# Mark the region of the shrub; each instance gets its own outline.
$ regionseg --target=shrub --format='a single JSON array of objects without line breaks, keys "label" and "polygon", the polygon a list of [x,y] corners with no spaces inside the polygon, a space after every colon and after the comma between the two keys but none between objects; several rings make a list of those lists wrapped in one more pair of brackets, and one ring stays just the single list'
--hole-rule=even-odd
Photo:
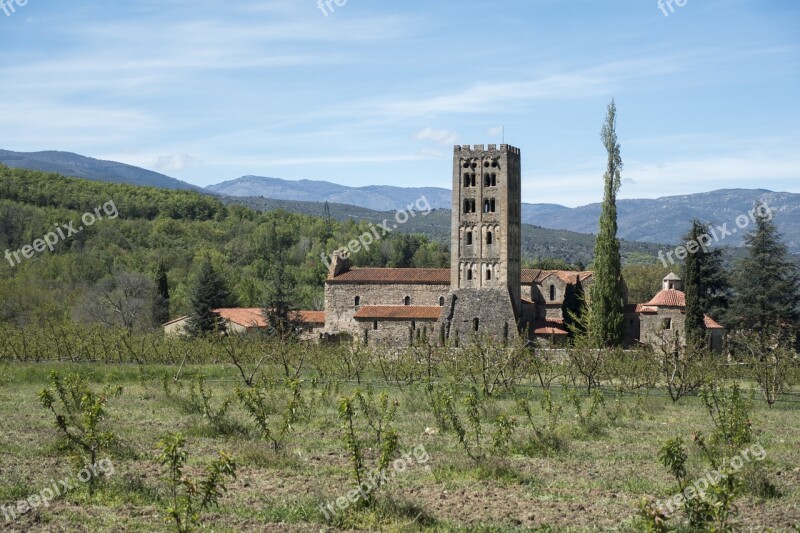
[{"label": "shrub", "polygon": [[224,452],[220,452],[217,459],[205,467],[205,476],[198,480],[185,476],[183,472],[188,456],[185,450],[185,440],[180,434],[173,434],[165,437],[159,444],[161,451],[159,458],[160,464],[167,469],[162,479],[167,483],[169,495],[169,503],[165,510],[167,515],[165,522],[172,523],[178,533],[184,533],[192,531],[201,524],[201,513],[217,505],[219,500],[227,490],[225,482],[226,477],[235,479],[236,465],[233,459]]},{"label": "shrub", "polygon": [[[101,424],[106,418],[105,406],[110,398],[119,397],[122,393],[122,387],[107,386],[102,392],[96,392],[91,389],[85,379],[75,374],[63,378],[56,372],[51,372],[50,380],[54,390],[43,389],[38,396],[42,405],[53,413],[57,428],[63,433],[76,455],[77,461],[80,465],[97,465],[97,455],[116,441],[116,436],[112,430],[101,430]],[[89,478],[89,493],[93,494],[96,475]]]}]

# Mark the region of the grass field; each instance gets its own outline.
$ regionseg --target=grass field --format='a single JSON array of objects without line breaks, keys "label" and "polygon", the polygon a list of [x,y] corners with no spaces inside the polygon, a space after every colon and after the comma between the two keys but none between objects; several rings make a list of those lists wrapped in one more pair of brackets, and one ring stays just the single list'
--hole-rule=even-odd
[{"label": "grass field", "polygon": [[[483,404],[485,460],[470,460],[456,437],[439,429],[422,385],[403,388],[375,385],[375,393],[386,391],[398,404],[395,421],[401,452],[414,452],[388,474],[389,481],[375,493],[375,503],[368,508],[355,505],[327,517],[320,506],[346,496],[353,488],[350,462],[337,409],[339,396],[351,394],[355,385],[328,386],[304,384],[304,413],[288,435],[285,450],[276,454],[262,438],[241,403],[234,398],[223,428],[193,410],[189,376],[205,374],[213,405],[219,405],[241,382],[233,367],[226,365],[193,366],[184,371],[184,386],[164,388],[161,376],[175,374],[177,367],[160,366],[17,363],[0,367],[0,456],[0,505],[10,507],[64,478],[77,478],[80,467],[70,460],[52,414],[37,399],[51,371],[88,373],[93,389],[114,382],[125,389],[121,397],[109,399],[104,426],[117,433],[117,443],[100,455],[114,464],[92,497],[83,482],[50,503],[9,521],[0,511],[0,529],[11,531],[169,531],[171,526],[165,522],[166,487],[157,458],[160,437],[177,430],[187,438],[189,473],[196,474],[223,449],[233,456],[239,468],[219,506],[201,516],[207,531],[317,531],[327,529],[406,531],[429,530],[443,531],[535,529],[545,531],[640,530],[638,506],[643,497],[665,498],[675,494],[675,482],[659,461],[659,449],[669,439],[681,435],[690,447],[689,478],[701,477],[707,468],[691,445],[693,433],[709,434],[714,427],[699,397],[682,398],[676,405],[656,389],[651,394],[605,395],[605,403],[588,423],[582,423],[560,386],[553,386],[554,403],[563,410],[554,423],[557,446],[534,446],[531,427],[508,391],[501,389],[495,397]],[[743,468],[746,481],[736,504],[742,531],[795,531],[800,519],[800,403],[781,402],[770,408],[756,397],[752,418],[756,443],[762,445],[767,458]],[[490,451],[495,419],[500,413],[515,417],[519,424],[504,452]],[[517,392],[531,392],[535,423],[546,426],[546,414],[538,405],[541,389],[520,387]],[[366,465],[375,463],[377,451],[371,446],[364,450]],[[284,393],[278,386],[273,392],[279,407]]]}]

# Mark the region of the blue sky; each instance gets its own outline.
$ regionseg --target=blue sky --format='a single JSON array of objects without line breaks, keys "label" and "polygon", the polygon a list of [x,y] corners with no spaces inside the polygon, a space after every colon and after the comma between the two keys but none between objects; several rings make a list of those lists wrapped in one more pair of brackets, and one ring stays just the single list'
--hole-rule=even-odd
[{"label": "blue sky", "polygon": [[523,201],[579,205],[601,200],[605,155],[598,136],[608,102],[615,97],[619,108],[619,134],[625,168],[621,198],[644,198],[738,187],[800,192],[800,3],[795,0],[687,0],[666,17],[655,0],[349,0],[323,15],[315,0],[212,1],[196,0],[87,1],[29,0],[8,17],[0,10],[0,148],[22,151],[57,149],[139,165],[203,186],[249,174],[295,179],[327,180],[354,186],[378,184],[451,187],[452,144],[500,143],[503,125],[507,142],[523,149]]}]

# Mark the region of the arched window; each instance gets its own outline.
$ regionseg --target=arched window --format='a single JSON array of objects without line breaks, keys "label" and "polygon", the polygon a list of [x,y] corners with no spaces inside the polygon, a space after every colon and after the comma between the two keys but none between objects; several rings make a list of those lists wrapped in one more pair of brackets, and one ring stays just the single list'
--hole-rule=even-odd
[{"label": "arched window", "polygon": [[411,300],[410,296],[405,296],[404,301],[404,305],[406,306],[410,306],[411,302]]},{"label": "arched window", "polygon": [[465,200],[464,201],[464,213],[469,213],[470,211],[470,201],[471,200],[467,199]]},{"label": "arched window", "polygon": [[496,173],[492,173],[491,176],[491,186],[496,186],[497,178],[497,177]]},{"label": "arched window", "polygon": [[550,293],[549,297],[550,301],[554,301],[555,299],[555,294],[556,288],[555,290],[555,285],[551,284],[550,287]]},{"label": "arched window", "polygon": [[487,267],[486,274],[486,280],[491,280],[492,278],[492,272],[491,267]]},{"label": "arched window", "polygon": [[490,231],[488,231],[486,237],[486,244],[489,245],[493,244],[493,233]]},{"label": "arched window", "polygon": [[472,276],[473,274],[472,269],[467,269],[466,274],[467,281],[468,280],[472,280]]},{"label": "arched window", "polygon": [[474,187],[476,186],[476,175],[477,174],[473,173],[471,175],[471,186]]},{"label": "arched window", "polygon": [[464,187],[469,187],[470,183],[470,179],[469,174],[465,174],[464,177]]},{"label": "arched window", "polygon": [[490,212],[495,212],[495,200],[493,197],[490,201]]},{"label": "arched window", "polygon": [[479,329],[479,318],[474,318],[473,321],[473,329],[476,333]]},{"label": "arched window", "polygon": [[444,306],[445,304],[445,300],[444,296],[441,296],[439,299],[439,306]]},{"label": "arched window", "polygon": [[[474,199],[472,200],[471,201],[471,212],[474,213],[476,212],[476,204]],[[473,184],[474,186],[474,183]]]},{"label": "arched window", "polygon": [[354,301],[354,305],[356,308],[360,306],[360,296],[355,296]]},{"label": "arched window", "polygon": [[483,212],[485,213],[489,213],[490,211],[490,202],[489,200],[485,200],[484,203]]},{"label": "arched window", "polygon": [[489,187],[491,184],[491,178],[489,173],[485,173],[484,176],[484,185],[485,187]]},{"label": "arched window", "polygon": [[471,231],[468,231],[466,234],[466,245],[472,245],[473,243],[473,235]]}]

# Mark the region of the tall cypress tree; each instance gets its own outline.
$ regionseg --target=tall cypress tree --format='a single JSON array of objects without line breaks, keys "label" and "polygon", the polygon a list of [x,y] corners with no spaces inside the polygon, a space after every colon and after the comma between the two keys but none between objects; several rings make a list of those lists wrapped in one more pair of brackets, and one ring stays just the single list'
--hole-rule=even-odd
[{"label": "tall cypress tree", "polygon": [[621,185],[621,172],[623,165],[616,133],[616,106],[613,99],[608,108],[606,120],[601,131],[601,139],[607,151],[607,169],[604,176],[604,196],[598,234],[595,245],[594,282],[590,290],[590,299],[588,327],[590,338],[597,346],[617,346],[621,344],[625,334],[623,289],[621,270],[620,244],[617,238],[617,218],[616,197]]},{"label": "tall cypress tree", "polygon": [[226,285],[222,277],[216,272],[211,263],[210,258],[206,258],[201,265],[199,276],[190,296],[191,315],[189,320],[187,329],[189,333],[195,336],[200,336],[220,331],[222,327],[220,319],[212,310],[223,307],[228,303],[229,295]]},{"label": "tall cypress tree", "polygon": [[297,298],[297,288],[295,279],[288,270],[288,252],[293,242],[293,237],[289,232],[273,223],[267,236],[265,244],[265,251],[267,266],[265,274],[265,295],[262,313],[267,323],[266,334],[271,337],[278,338],[282,340],[289,340],[295,337],[301,324],[294,306],[294,302]]},{"label": "tall cypress tree", "polygon": [[706,333],[704,315],[709,314],[712,318],[720,319],[728,306],[730,289],[727,275],[722,262],[722,250],[718,249],[710,250],[704,243],[709,240],[710,226],[695,219],[685,238],[689,252],[683,266],[683,279],[685,284],[686,306],[686,320],[685,324],[687,341],[691,346],[699,347],[705,343]]},{"label": "tall cypress tree", "polygon": [[745,244],[749,251],[749,255],[738,262],[734,277],[734,296],[728,316],[728,324],[737,329],[746,329],[763,332],[775,327],[785,327],[797,323],[800,300],[800,278],[797,267],[788,257],[787,247],[782,241],[775,225],[771,220],[771,212],[766,204],[759,204],[753,211],[757,229],[745,236]]},{"label": "tall cypress tree", "polygon": [[[704,318],[705,312],[701,298],[701,294],[703,290],[702,283],[703,283],[700,271],[703,259],[704,250],[698,247],[694,250],[697,245],[693,245],[693,250],[686,257],[683,267],[683,277],[685,288],[685,298],[686,302],[685,313],[685,330],[687,345],[694,348],[699,349],[704,345],[706,337],[706,330]],[[691,229],[685,237],[687,243],[699,243],[699,238],[704,232],[705,226],[698,220],[694,220]]]},{"label": "tall cypress tree", "polygon": [[564,325],[570,336],[583,333],[582,322],[582,315],[585,308],[585,299],[583,287],[580,280],[580,276],[576,274],[576,283],[566,285],[564,300],[562,304],[562,314]]},{"label": "tall cypress tree", "polygon": [[159,260],[154,277],[154,283],[152,299],[152,312],[153,322],[155,326],[160,326],[169,320],[170,314],[170,298],[166,265],[163,260]]}]

